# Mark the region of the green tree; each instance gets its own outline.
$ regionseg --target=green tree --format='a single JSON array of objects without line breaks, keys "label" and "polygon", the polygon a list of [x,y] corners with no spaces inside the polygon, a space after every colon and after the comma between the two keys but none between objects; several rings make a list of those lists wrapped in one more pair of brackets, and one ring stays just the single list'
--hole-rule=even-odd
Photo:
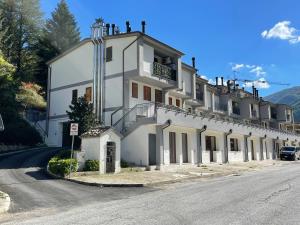
[{"label": "green tree", "polygon": [[39,38],[42,26],[42,15],[40,8],[39,0],[2,0],[0,3],[0,47],[6,59],[16,67],[15,73],[15,77],[23,81],[32,81],[36,73],[38,59],[34,48]]},{"label": "green tree", "polygon": [[17,86],[13,80],[13,74],[15,70],[14,66],[7,62],[4,58],[0,52],[0,112],[2,115],[4,120],[13,120],[17,115],[17,104],[15,100],[15,94],[17,90]]},{"label": "green tree", "polygon": [[86,97],[79,97],[76,102],[74,100],[70,106],[69,105],[70,111],[66,111],[69,117],[71,123],[72,122],[78,123],[79,127],[79,131],[78,134],[80,135],[83,133],[88,131],[89,129],[97,124],[95,115],[93,111],[93,104],[88,102],[85,98]]},{"label": "green tree", "polygon": [[67,4],[65,0],[61,0],[58,4],[56,9],[52,13],[52,19],[47,20],[44,31],[45,35],[45,39],[49,41],[52,45],[54,47],[59,51],[57,52],[62,52],[69,48],[73,46],[80,41],[80,33],[74,15],[70,12]]}]

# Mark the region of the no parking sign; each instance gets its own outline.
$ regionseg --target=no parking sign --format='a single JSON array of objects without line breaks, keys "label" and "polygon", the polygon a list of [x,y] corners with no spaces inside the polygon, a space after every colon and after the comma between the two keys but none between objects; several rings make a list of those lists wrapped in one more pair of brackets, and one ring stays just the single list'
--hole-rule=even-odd
[{"label": "no parking sign", "polygon": [[70,136],[77,136],[78,134],[78,123],[71,123],[70,126]]}]

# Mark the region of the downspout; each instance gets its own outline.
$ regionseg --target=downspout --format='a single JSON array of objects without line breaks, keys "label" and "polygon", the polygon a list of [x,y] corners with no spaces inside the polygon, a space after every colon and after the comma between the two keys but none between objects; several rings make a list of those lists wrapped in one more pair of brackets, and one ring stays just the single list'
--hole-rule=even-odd
[{"label": "downspout", "polygon": [[197,136],[198,136],[197,139],[198,139],[199,145],[197,147],[197,166],[200,167],[200,165],[202,162],[202,133],[206,131],[207,129],[207,125],[204,125],[203,128],[198,131],[199,132]]},{"label": "downspout", "polygon": [[265,143],[266,157],[266,159],[269,159],[268,150],[267,146],[267,142],[266,138],[267,140],[267,135],[264,136]]},{"label": "downspout", "polygon": [[47,95],[47,110],[46,127],[46,135],[48,138],[49,132],[49,127],[50,111],[50,107],[51,93],[50,95],[51,91],[51,75],[52,69],[51,71],[51,67],[49,64],[48,71],[48,78]]},{"label": "downspout", "polygon": [[168,119],[162,127],[162,137],[163,135],[162,142],[163,150],[162,159],[163,165],[164,163],[164,130],[170,126],[171,126],[172,120],[170,119]]},{"label": "downspout", "polygon": [[122,81],[123,83],[122,90],[123,88],[122,92],[123,96],[122,97],[122,107],[124,110],[125,106],[125,51],[132,45],[142,37],[144,36],[141,34],[139,34],[139,36],[123,49],[122,54]]},{"label": "downspout", "polygon": [[232,129],[230,129],[229,132],[225,133],[225,137],[224,144],[225,145],[224,148],[224,163],[228,163],[228,137],[231,133],[232,135]]},{"label": "downspout", "polygon": [[244,135],[244,143],[245,147],[244,145],[245,151],[245,157],[244,162],[250,161],[249,160],[249,155],[248,142],[248,138],[252,136],[252,132],[249,132],[249,135]]}]

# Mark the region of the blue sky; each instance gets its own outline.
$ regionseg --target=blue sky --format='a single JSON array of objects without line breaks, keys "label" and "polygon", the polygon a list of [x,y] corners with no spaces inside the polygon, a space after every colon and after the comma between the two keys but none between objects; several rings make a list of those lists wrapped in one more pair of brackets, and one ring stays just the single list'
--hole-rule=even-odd
[{"label": "blue sky", "polygon": [[[226,80],[234,77],[233,69],[237,70],[236,77],[253,80],[265,79],[271,82],[290,83],[290,86],[274,85],[267,86],[263,83],[257,81],[256,85],[262,87],[259,92],[264,96],[285,88],[300,85],[300,1],[296,0],[259,0],[250,0],[246,1],[234,0],[187,0],[183,1],[177,0],[127,0],[123,1],[111,0],[107,1],[93,0],[67,0],[70,10],[75,16],[81,31],[82,38],[90,36],[90,27],[95,18],[102,17],[109,23],[114,23],[120,26],[121,31],[125,31],[125,21],[130,20],[132,30],[140,30],[140,24],[142,20],[147,20],[146,33],[185,53],[184,59],[185,63],[191,63],[191,57],[196,56],[196,65],[200,74],[214,80],[214,76],[223,76]],[[41,0],[41,5],[47,19],[49,18],[59,0]]]}]

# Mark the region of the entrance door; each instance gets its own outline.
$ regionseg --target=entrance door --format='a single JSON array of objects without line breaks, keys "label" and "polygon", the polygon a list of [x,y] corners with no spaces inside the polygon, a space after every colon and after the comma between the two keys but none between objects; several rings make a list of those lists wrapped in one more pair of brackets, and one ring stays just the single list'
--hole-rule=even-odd
[{"label": "entrance door", "polygon": [[266,155],[266,159],[269,159],[268,149],[267,145],[267,141],[265,139],[265,147]]},{"label": "entrance door", "polygon": [[275,147],[276,145],[275,150],[276,148],[276,155],[277,153],[276,157],[279,158],[280,156],[280,150],[279,143],[276,142]]},{"label": "entrance door", "polygon": [[115,142],[107,142],[107,147],[106,164],[106,173],[111,173],[115,172],[115,153],[116,147]]},{"label": "entrance door", "polygon": [[188,148],[187,135],[186,133],[182,133],[182,151],[183,159],[183,163],[188,163]]},{"label": "entrance door", "polygon": [[206,136],[206,151],[207,149],[210,153],[210,162],[214,162],[215,161],[214,156],[214,151],[216,151],[216,137],[214,136]]},{"label": "entrance door", "polygon": [[251,159],[254,160],[255,160],[254,149],[254,141],[252,140],[250,141],[251,155]]},{"label": "entrance door", "polygon": [[148,138],[149,148],[149,165],[156,165],[156,134],[149,134]]},{"label": "entrance door", "polygon": [[176,163],[176,133],[174,132],[169,132],[169,139],[170,155],[170,163]]}]

